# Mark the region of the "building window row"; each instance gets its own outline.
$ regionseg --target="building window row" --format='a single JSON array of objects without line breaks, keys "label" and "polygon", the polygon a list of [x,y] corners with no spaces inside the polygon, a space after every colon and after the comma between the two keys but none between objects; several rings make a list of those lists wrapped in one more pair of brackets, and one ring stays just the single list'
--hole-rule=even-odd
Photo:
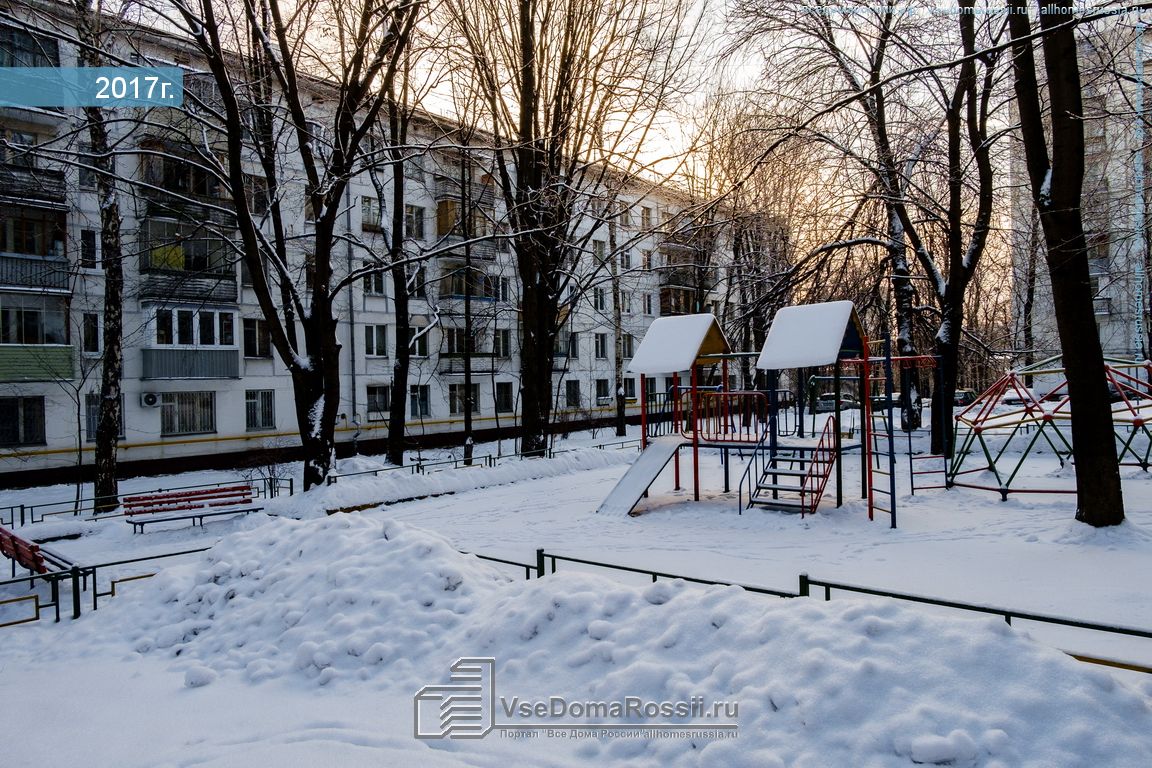
[{"label": "building window row", "polygon": [[157,309],[155,313],[155,343],[160,346],[205,347],[235,347],[234,328],[234,313],[228,310],[190,309]]}]

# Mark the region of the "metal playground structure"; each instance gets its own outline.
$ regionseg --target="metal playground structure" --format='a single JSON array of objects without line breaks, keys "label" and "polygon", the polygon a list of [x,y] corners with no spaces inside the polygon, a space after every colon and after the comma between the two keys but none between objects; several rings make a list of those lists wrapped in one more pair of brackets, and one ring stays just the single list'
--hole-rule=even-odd
[{"label": "metal playground structure", "polygon": [[[842,506],[845,486],[842,457],[849,452],[860,451],[860,490],[871,520],[878,513],[888,515],[892,528],[896,526],[895,449],[893,367],[931,365],[932,357],[894,358],[886,341],[879,355],[870,355],[868,338],[850,301],[786,307],[776,313],[761,353],[734,353],[713,315],[705,314],[660,318],[650,326],[628,369],[640,375],[642,454],[599,507],[598,513],[629,514],[666,466],[672,462],[675,488],[681,488],[681,452],[691,453],[693,500],[700,500],[700,450],[720,450],[724,474],[724,492],[731,491],[731,463],[735,456],[747,461],[737,484],[739,510],[758,507],[797,512],[802,516],[814,513],[833,479],[836,506]],[[830,369],[835,403],[818,434],[802,437],[801,429],[782,430],[787,418],[786,390],[776,388],[781,372],[797,369],[810,371]],[[745,356],[756,356],[756,368],[765,372],[770,382],[764,391],[730,389],[729,363]],[[843,427],[846,405],[842,400],[842,384],[861,392],[859,429],[845,433]],[[656,374],[670,377],[671,384],[665,393],[656,393],[649,383]]]},{"label": "metal playground structure", "polygon": [[[1056,356],[1005,374],[964,409],[955,415],[956,451],[947,469],[947,485],[999,492],[1003,500],[1013,493],[1075,493],[1075,489],[1065,488],[1024,486],[1019,483],[1021,470],[1038,450],[1049,450],[1063,467],[1072,455],[1071,422],[1072,405],[1060,356]],[[1105,373],[1112,402],[1112,419],[1119,461],[1122,466],[1135,466],[1147,471],[1152,464],[1152,432],[1148,429],[1152,416],[1152,362],[1106,358]],[[1054,384],[1042,395],[1025,383],[1036,378]],[[992,485],[972,478],[976,473],[989,473]]]}]

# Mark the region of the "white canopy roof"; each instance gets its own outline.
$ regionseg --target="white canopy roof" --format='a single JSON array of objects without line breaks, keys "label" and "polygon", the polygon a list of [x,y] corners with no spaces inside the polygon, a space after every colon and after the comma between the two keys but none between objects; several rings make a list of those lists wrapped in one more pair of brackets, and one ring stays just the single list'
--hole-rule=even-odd
[{"label": "white canopy roof", "polygon": [[851,300],[784,307],[776,313],[755,367],[764,370],[776,370],[827,365],[834,363],[838,358],[842,349],[861,349],[863,333]]},{"label": "white canopy roof", "polygon": [[636,350],[627,371],[646,375],[673,373],[690,369],[698,358],[705,355],[730,353],[731,349],[713,314],[689,315],[661,317],[653,322]]}]

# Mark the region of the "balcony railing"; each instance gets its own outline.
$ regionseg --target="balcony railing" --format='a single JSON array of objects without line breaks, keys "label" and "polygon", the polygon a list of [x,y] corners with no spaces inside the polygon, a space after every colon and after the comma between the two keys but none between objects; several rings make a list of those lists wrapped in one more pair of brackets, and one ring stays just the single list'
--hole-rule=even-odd
[{"label": "balcony railing", "polygon": [[167,272],[163,273],[141,273],[139,284],[139,299],[144,300],[168,300],[219,303],[236,303],[238,299],[237,281],[234,273],[222,274],[187,272]]},{"label": "balcony railing", "polygon": [[7,164],[0,164],[0,196],[11,198],[62,203],[66,200],[65,174],[62,170],[31,168]]},{"label": "balcony railing", "polygon": [[0,344],[0,382],[21,382],[70,380],[74,378],[74,348],[70,345],[34,345]]},{"label": "balcony railing", "polygon": [[40,257],[20,254],[0,253],[0,286],[14,286],[47,289],[67,290],[69,286],[69,263],[66,259]]},{"label": "balcony railing", "polygon": [[143,348],[143,372],[142,379],[216,379],[239,378],[239,350],[231,349]]}]

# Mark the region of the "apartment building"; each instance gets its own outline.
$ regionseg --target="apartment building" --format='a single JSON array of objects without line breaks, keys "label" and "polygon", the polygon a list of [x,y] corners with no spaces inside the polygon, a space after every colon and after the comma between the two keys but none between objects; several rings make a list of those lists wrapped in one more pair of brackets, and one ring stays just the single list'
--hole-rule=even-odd
[{"label": "apartment building", "polygon": [[[181,112],[151,110],[146,120],[117,119],[114,124],[124,241],[124,355],[120,462],[146,469],[238,460],[254,450],[290,448],[298,439],[292,388],[237,252],[234,214],[222,184],[195,161],[181,137]],[[465,408],[471,406],[474,428],[482,432],[517,426],[520,360],[519,286],[504,207],[492,179],[492,151],[479,142],[463,150],[448,121],[427,116],[415,122],[416,147],[405,160],[404,240],[409,266],[411,338],[398,339],[391,275],[376,272],[350,282],[337,298],[342,386],[337,441],[371,449],[387,436],[388,407],[396,397],[406,400],[409,437],[459,439]],[[17,483],[29,472],[91,464],[99,402],[104,271],[96,179],[85,160],[85,132],[78,130],[77,110],[0,107],[0,485]],[[554,367],[556,422],[584,421],[614,414],[617,358],[625,365],[649,324],[660,315],[710,311],[726,292],[722,237],[702,238],[691,219],[691,200],[671,188],[624,184],[588,192],[590,212],[574,237],[581,254],[566,289]],[[352,181],[341,209],[335,279],[345,278],[387,250],[391,230],[390,167],[381,167]],[[76,66],[76,53],[65,43],[17,27],[0,27],[0,66]],[[133,60],[185,66],[185,90],[210,104],[214,87],[176,40],[156,34]],[[307,276],[312,218],[300,189],[299,210],[285,233],[291,269]],[[392,380],[397,344],[408,344],[413,355],[409,380],[400,392]],[[621,387],[635,414],[638,378],[625,374]],[[465,393],[466,333],[472,330],[471,393]],[[256,173],[248,196],[256,210],[266,202]],[[327,107],[321,91],[312,105],[319,112]],[[594,213],[598,196],[608,214]]]}]

